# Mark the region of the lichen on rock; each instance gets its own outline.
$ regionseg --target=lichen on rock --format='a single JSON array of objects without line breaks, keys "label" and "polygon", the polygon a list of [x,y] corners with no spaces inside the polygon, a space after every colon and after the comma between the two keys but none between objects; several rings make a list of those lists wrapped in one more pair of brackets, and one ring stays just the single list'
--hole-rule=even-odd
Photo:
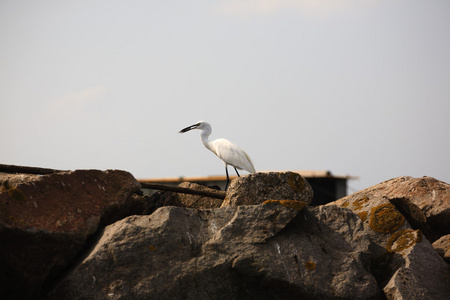
[{"label": "lichen on rock", "polygon": [[369,200],[369,198],[367,197],[364,197],[360,198],[354,201],[353,203],[355,210],[359,210],[362,209],[363,205],[367,203]]},{"label": "lichen on rock", "polygon": [[302,193],[305,187],[305,183],[306,181],[302,178],[300,174],[291,172],[290,173],[288,177],[288,183],[292,190],[297,192],[298,193]]},{"label": "lichen on rock", "polygon": [[7,180],[3,182],[0,187],[0,193],[5,192],[7,192],[10,200],[15,201],[19,203],[25,203],[27,199],[26,195],[24,193],[21,189],[16,186],[11,186]]},{"label": "lichen on rock", "polygon": [[310,261],[306,261],[305,263],[305,267],[307,270],[311,270],[310,271],[315,269],[316,268],[316,264],[314,262]]},{"label": "lichen on rock", "polygon": [[349,202],[345,202],[347,201],[344,202],[339,206],[344,207],[348,207],[349,206]]},{"label": "lichen on rock", "polygon": [[420,243],[422,240],[422,233],[418,230],[402,230],[395,232],[390,238],[387,243],[387,248],[386,246],[387,251],[392,252],[401,252],[410,247],[411,247],[417,243]]},{"label": "lichen on rock", "polygon": [[290,208],[297,210],[301,210],[308,205],[308,203],[304,201],[290,200],[267,200],[263,202],[264,205],[275,204]]},{"label": "lichen on rock", "polygon": [[357,214],[363,222],[367,219],[368,213],[367,211],[363,211],[361,212],[360,212]]},{"label": "lichen on rock", "polygon": [[370,212],[370,216],[369,225],[371,229],[377,232],[386,233],[393,232],[399,228],[404,224],[405,220],[404,216],[397,210],[393,204],[389,203],[385,203],[372,208]]}]

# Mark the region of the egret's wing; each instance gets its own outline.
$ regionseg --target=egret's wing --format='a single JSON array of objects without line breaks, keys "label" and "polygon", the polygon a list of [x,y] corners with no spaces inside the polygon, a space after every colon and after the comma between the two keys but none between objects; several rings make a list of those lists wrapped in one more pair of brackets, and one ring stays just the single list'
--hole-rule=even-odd
[{"label": "egret's wing", "polygon": [[248,165],[247,165],[245,169],[249,172],[251,173],[255,173],[256,171],[252,162],[250,158],[247,153],[243,150],[241,149],[247,160]]},{"label": "egret's wing", "polygon": [[211,142],[214,149],[214,153],[221,159],[226,163],[235,167],[239,169],[243,169],[251,173],[255,172],[255,169],[251,160],[247,153],[239,147],[233,143],[225,139],[218,139]]}]

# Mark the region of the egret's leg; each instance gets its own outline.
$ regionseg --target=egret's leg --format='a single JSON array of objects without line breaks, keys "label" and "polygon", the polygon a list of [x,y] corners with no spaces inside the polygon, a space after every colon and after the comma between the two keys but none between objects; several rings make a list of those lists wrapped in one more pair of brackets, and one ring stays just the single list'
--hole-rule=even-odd
[{"label": "egret's leg", "polygon": [[229,183],[229,176],[227,166],[225,163],[225,168],[226,172],[227,180],[225,188],[225,192],[226,191]]},{"label": "egret's leg", "polygon": [[237,168],[236,170],[236,167],[234,167],[235,170],[237,175],[239,176],[237,177],[240,177],[240,173],[239,175]]}]

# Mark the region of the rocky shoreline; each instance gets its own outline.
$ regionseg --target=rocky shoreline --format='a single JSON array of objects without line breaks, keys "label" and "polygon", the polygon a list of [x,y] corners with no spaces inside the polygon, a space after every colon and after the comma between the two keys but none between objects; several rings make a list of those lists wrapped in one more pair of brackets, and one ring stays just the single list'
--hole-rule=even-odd
[{"label": "rocky shoreline", "polygon": [[[404,177],[395,178],[323,206],[310,206],[313,192],[307,181],[297,173],[256,173],[233,180],[224,200],[207,197],[159,191],[150,197],[141,195],[139,182],[128,172],[116,170],[75,170],[42,175],[0,173],[0,299],[286,299],[296,297],[311,299],[450,299],[450,185],[429,177],[416,178]],[[181,187],[210,190],[192,183],[182,183]]]}]

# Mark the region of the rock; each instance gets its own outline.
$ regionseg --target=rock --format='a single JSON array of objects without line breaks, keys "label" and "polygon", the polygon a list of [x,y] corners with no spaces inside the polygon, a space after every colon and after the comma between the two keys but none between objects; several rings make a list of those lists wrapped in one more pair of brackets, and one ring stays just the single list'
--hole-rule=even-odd
[{"label": "rock", "polygon": [[303,201],[309,204],[311,203],[313,195],[313,190],[309,184],[302,176],[297,173],[289,172],[271,172],[269,173],[254,173],[247,176],[238,177],[231,182],[227,192],[226,198],[223,202],[222,207],[243,205],[253,205],[262,203],[267,200],[294,200]]},{"label": "rock", "polygon": [[61,272],[65,270],[84,247],[87,238],[95,233],[101,223],[113,222],[123,217],[122,211],[131,195],[140,189],[139,183],[127,172],[114,170],[105,172],[94,170],[77,170],[79,171],[57,173],[48,175],[0,174],[0,277],[2,281],[0,288],[0,299],[25,299],[38,298],[41,294]]},{"label": "rock", "polygon": [[405,216],[388,199],[399,199],[396,197],[413,198],[414,192],[409,195],[403,193],[405,181],[411,181],[410,177],[383,182],[379,185],[356,193],[326,205],[329,206],[337,205],[351,209],[364,223],[365,231],[371,242],[372,271],[383,289],[388,299],[447,299],[450,295],[450,275],[448,267],[442,259],[436,252],[422,232],[411,227],[408,221],[409,216]]},{"label": "rock", "polygon": [[370,273],[369,243],[361,220],[348,209],[337,207],[309,207],[299,210],[297,205],[279,201],[269,201],[265,204],[199,210],[176,207],[162,207],[149,216],[131,216],[106,227],[102,236],[91,252],[56,288],[46,299],[275,299],[285,299],[295,297],[314,299],[382,299],[376,280]]},{"label": "rock", "polygon": [[407,219],[412,226],[416,229],[420,229],[431,242],[435,241],[442,236],[450,233],[450,185],[430,177],[414,178],[405,176],[392,179],[358,192],[354,194],[353,198],[376,197],[384,197],[397,207],[397,208]]},{"label": "rock", "polygon": [[[216,208],[220,207],[223,201],[219,199],[208,197],[207,197],[181,193],[177,194],[179,206],[190,208],[205,209],[212,208]],[[194,183],[187,182],[183,182],[179,184],[180,187],[193,189],[202,191],[206,191],[211,190],[211,188],[201,185]]]},{"label": "rock", "polygon": [[[219,199],[203,196],[182,193],[164,192],[160,192],[152,195],[149,201],[155,201],[155,200],[159,203],[159,207],[166,206],[177,206],[189,208],[204,209],[212,208],[216,208],[220,207],[223,201]],[[192,189],[200,191],[211,191],[212,189],[203,185],[187,182],[183,182],[178,185],[179,187]]]},{"label": "rock", "polygon": [[450,235],[445,235],[438,240],[433,243],[432,245],[434,248],[443,259],[449,264],[450,264]]},{"label": "rock", "polygon": [[449,269],[429,243],[425,238],[420,242],[420,231],[414,231],[410,230],[402,233],[398,233],[393,243],[398,249],[392,248],[393,253],[402,255],[404,259],[403,265],[396,270],[392,277],[384,288],[387,299],[440,299],[444,300],[450,298],[450,282]]},{"label": "rock", "polygon": [[[450,299],[450,278],[448,262],[449,237],[448,230],[448,185],[431,178],[400,177],[359,192],[324,206],[309,207],[312,197],[311,186],[295,172],[254,174],[232,181],[225,204],[220,207],[220,200],[174,193],[156,193],[150,197],[137,195],[140,186],[130,173],[119,171],[81,170],[40,176],[0,174],[0,299],[254,299],[284,299],[295,298],[318,299]],[[182,187],[207,188],[183,182]]]}]

